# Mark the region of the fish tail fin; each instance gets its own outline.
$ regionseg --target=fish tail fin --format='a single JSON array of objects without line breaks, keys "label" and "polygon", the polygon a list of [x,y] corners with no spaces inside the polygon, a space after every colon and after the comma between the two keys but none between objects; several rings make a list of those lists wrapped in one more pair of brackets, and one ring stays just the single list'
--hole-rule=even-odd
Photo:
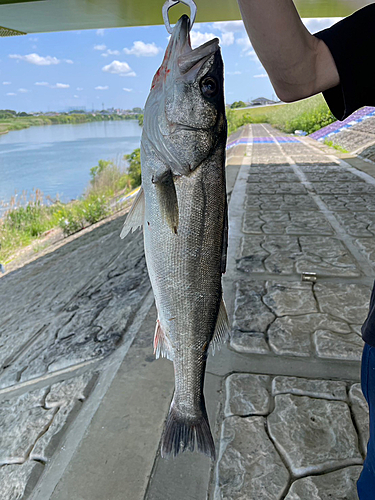
[{"label": "fish tail fin", "polygon": [[193,451],[196,449],[200,452],[215,460],[215,447],[209,424],[207,415],[205,409],[200,415],[194,416],[187,416],[180,411],[176,405],[172,402],[163,432],[161,448],[161,456],[164,458],[175,457],[186,450]]}]

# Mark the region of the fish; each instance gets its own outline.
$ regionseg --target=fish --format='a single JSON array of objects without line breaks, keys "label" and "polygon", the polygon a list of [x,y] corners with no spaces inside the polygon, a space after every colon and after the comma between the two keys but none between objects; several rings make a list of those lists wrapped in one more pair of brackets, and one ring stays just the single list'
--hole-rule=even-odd
[{"label": "fish", "polygon": [[203,391],[205,372],[209,346],[219,347],[229,336],[229,322],[224,302],[221,279],[226,267],[228,224],[225,173],[225,156],[227,133],[224,97],[223,64],[218,38],[213,39],[194,49],[190,46],[189,17],[184,14],[175,25],[161,65],[154,77],[144,111],[144,122],[141,140],[142,186],[124,223],[121,238],[142,225],[146,262],[158,312],[154,338],[154,350],[156,357],[166,357],[174,363],[175,389],[161,439],[161,456],[165,458],[174,457],[187,450],[200,452],[215,460],[215,447],[208,419]]}]

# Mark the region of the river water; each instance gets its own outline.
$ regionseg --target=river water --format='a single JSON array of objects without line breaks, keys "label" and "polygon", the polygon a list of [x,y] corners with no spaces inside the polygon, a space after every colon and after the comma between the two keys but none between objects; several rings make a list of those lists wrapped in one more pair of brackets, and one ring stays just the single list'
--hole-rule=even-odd
[{"label": "river water", "polygon": [[[121,162],[123,155],[130,153],[140,145],[141,128],[136,120],[124,120],[122,121],[107,121],[70,125],[60,125],[38,126],[18,131],[13,131],[0,136],[0,202],[7,202],[17,193],[18,198],[25,190],[29,196],[33,189],[40,189],[45,197],[50,196],[54,199],[58,193],[61,202],[77,198],[82,194],[90,179],[90,168],[96,165],[99,159]],[[0,215],[2,210],[0,206]]]}]

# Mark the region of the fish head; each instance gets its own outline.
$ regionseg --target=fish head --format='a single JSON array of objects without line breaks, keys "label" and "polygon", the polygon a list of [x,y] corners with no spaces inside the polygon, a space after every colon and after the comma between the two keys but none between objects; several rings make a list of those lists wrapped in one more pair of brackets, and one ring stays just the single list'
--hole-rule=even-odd
[{"label": "fish head", "polygon": [[190,41],[188,16],[184,15],[179,20],[174,28],[161,66],[155,75],[149,97],[145,107],[144,122],[144,130],[159,154],[175,175],[186,175],[197,167],[208,157],[218,141],[225,147],[226,139],[226,127],[223,78],[223,64],[218,38],[211,40],[193,50]]}]

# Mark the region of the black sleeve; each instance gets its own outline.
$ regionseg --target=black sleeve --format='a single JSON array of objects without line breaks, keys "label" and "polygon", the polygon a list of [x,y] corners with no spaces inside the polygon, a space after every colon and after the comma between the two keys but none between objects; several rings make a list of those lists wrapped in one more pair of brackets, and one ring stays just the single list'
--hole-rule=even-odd
[{"label": "black sleeve", "polygon": [[335,61],[340,79],[340,85],[323,92],[324,97],[334,116],[342,121],[356,110],[366,105],[370,106],[375,105],[375,3],[372,3],[332,26],[315,34],[315,36],[324,41],[328,47]]}]

